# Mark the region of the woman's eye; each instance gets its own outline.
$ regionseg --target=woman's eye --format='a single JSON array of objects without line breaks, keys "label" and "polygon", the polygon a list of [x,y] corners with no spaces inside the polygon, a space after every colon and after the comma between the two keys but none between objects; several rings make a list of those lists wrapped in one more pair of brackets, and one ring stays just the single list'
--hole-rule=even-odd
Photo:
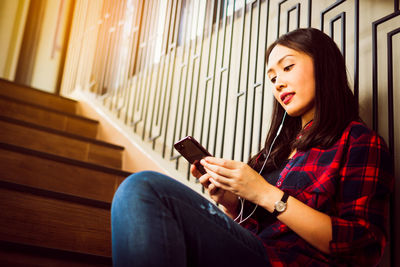
[{"label": "woman's eye", "polygon": [[269,80],[273,83],[275,83],[276,79],[276,75],[275,77],[273,77]]},{"label": "woman's eye", "polygon": [[290,64],[292,65],[289,65],[285,67],[284,66],[284,71],[289,71],[294,65],[295,64]]}]

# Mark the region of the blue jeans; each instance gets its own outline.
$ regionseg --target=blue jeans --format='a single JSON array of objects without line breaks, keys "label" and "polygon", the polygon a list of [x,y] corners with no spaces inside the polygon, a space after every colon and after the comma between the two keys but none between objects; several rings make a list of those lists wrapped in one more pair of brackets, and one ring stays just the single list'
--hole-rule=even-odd
[{"label": "blue jeans", "polygon": [[232,220],[213,204],[191,189],[175,180],[159,173],[147,171],[131,175],[120,185],[113,199],[111,212],[112,230],[112,253],[114,266],[172,266],[176,267],[185,266],[270,266],[263,244],[255,236]]}]

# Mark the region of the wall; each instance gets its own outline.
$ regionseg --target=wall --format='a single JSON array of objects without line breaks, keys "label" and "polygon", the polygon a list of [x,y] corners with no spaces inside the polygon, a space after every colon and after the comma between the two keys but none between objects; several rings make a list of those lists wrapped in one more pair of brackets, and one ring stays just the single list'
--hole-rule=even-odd
[{"label": "wall", "polygon": [[[63,56],[66,46],[69,12],[74,2],[73,0],[62,0],[58,1],[36,0],[24,1],[2,0],[0,3],[0,36],[2,41],[0,45],[0,77],[12,80],[16,79],[19,82],[49,92],[57,92],[57,87],[59,84],[59,71],[63,63]],[[32,16],[27,15],[40,10],[44,11]],[[39,24],[40,28],[28,26]],[[35,21],[27,21],[30,19]]]},{"label": "wall", "polygon": [[24,27],[29,5],[29,1],[21,0],[2,0],[0,3],[0,40],[2,40],[0,43],[0,77],[11,80],[14,80],[15,71],[18,60],[19,50],[21,45]]},{"label": "wall", "polygon": [[61,0],[59,1],[46,1],[45,11],[43,21],[43,26],[41,29],[37,52],[31,81],[30,85],[37,88],[50,92],[56,92],[57,88],[56,87],[59,77],[58,76],[58,71],[60,67],[62,53],[62,49],[66,39],[65,32],[67,27],[67,23],[69,8],[71,8],[71,0]]}]

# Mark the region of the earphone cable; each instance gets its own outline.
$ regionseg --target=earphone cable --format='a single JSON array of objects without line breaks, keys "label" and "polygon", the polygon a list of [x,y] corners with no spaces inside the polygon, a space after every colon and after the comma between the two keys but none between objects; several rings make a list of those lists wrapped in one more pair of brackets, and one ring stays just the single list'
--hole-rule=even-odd
[{"label": "earphone cable", "polygon": [[[262,172],[269,157],[272,150],[272,148],[276,140],[280,133],[284,123],[287,113],[288,112],[285,112],[280,125],[278,129],[277,133],[274,138],[270,146],[268,153],[260,170],[259,172],[260,176]],[[235,221],[236,221],[240,218],[239,222],[238,223],[240,224],[244,222],[250,218],[254,213],[259,205],[256,204],[252,212],[244,219],[243,220],[244,204],[245,200],[239,197],[240,203],[241,201],[241,206],[239,214],[234,220]]]}]

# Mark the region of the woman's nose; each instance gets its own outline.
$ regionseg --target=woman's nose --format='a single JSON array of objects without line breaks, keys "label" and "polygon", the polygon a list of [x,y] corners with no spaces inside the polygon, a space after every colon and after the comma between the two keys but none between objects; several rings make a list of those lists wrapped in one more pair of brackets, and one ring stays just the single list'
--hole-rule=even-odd
[{"label": "woman's nose", "polygon": [[286,88],[286,83],[281,79],[283,78],[278,78],[277,76],[275,83],[275,87],[277,91],[278,91],[282,90],[285,86]]}]

